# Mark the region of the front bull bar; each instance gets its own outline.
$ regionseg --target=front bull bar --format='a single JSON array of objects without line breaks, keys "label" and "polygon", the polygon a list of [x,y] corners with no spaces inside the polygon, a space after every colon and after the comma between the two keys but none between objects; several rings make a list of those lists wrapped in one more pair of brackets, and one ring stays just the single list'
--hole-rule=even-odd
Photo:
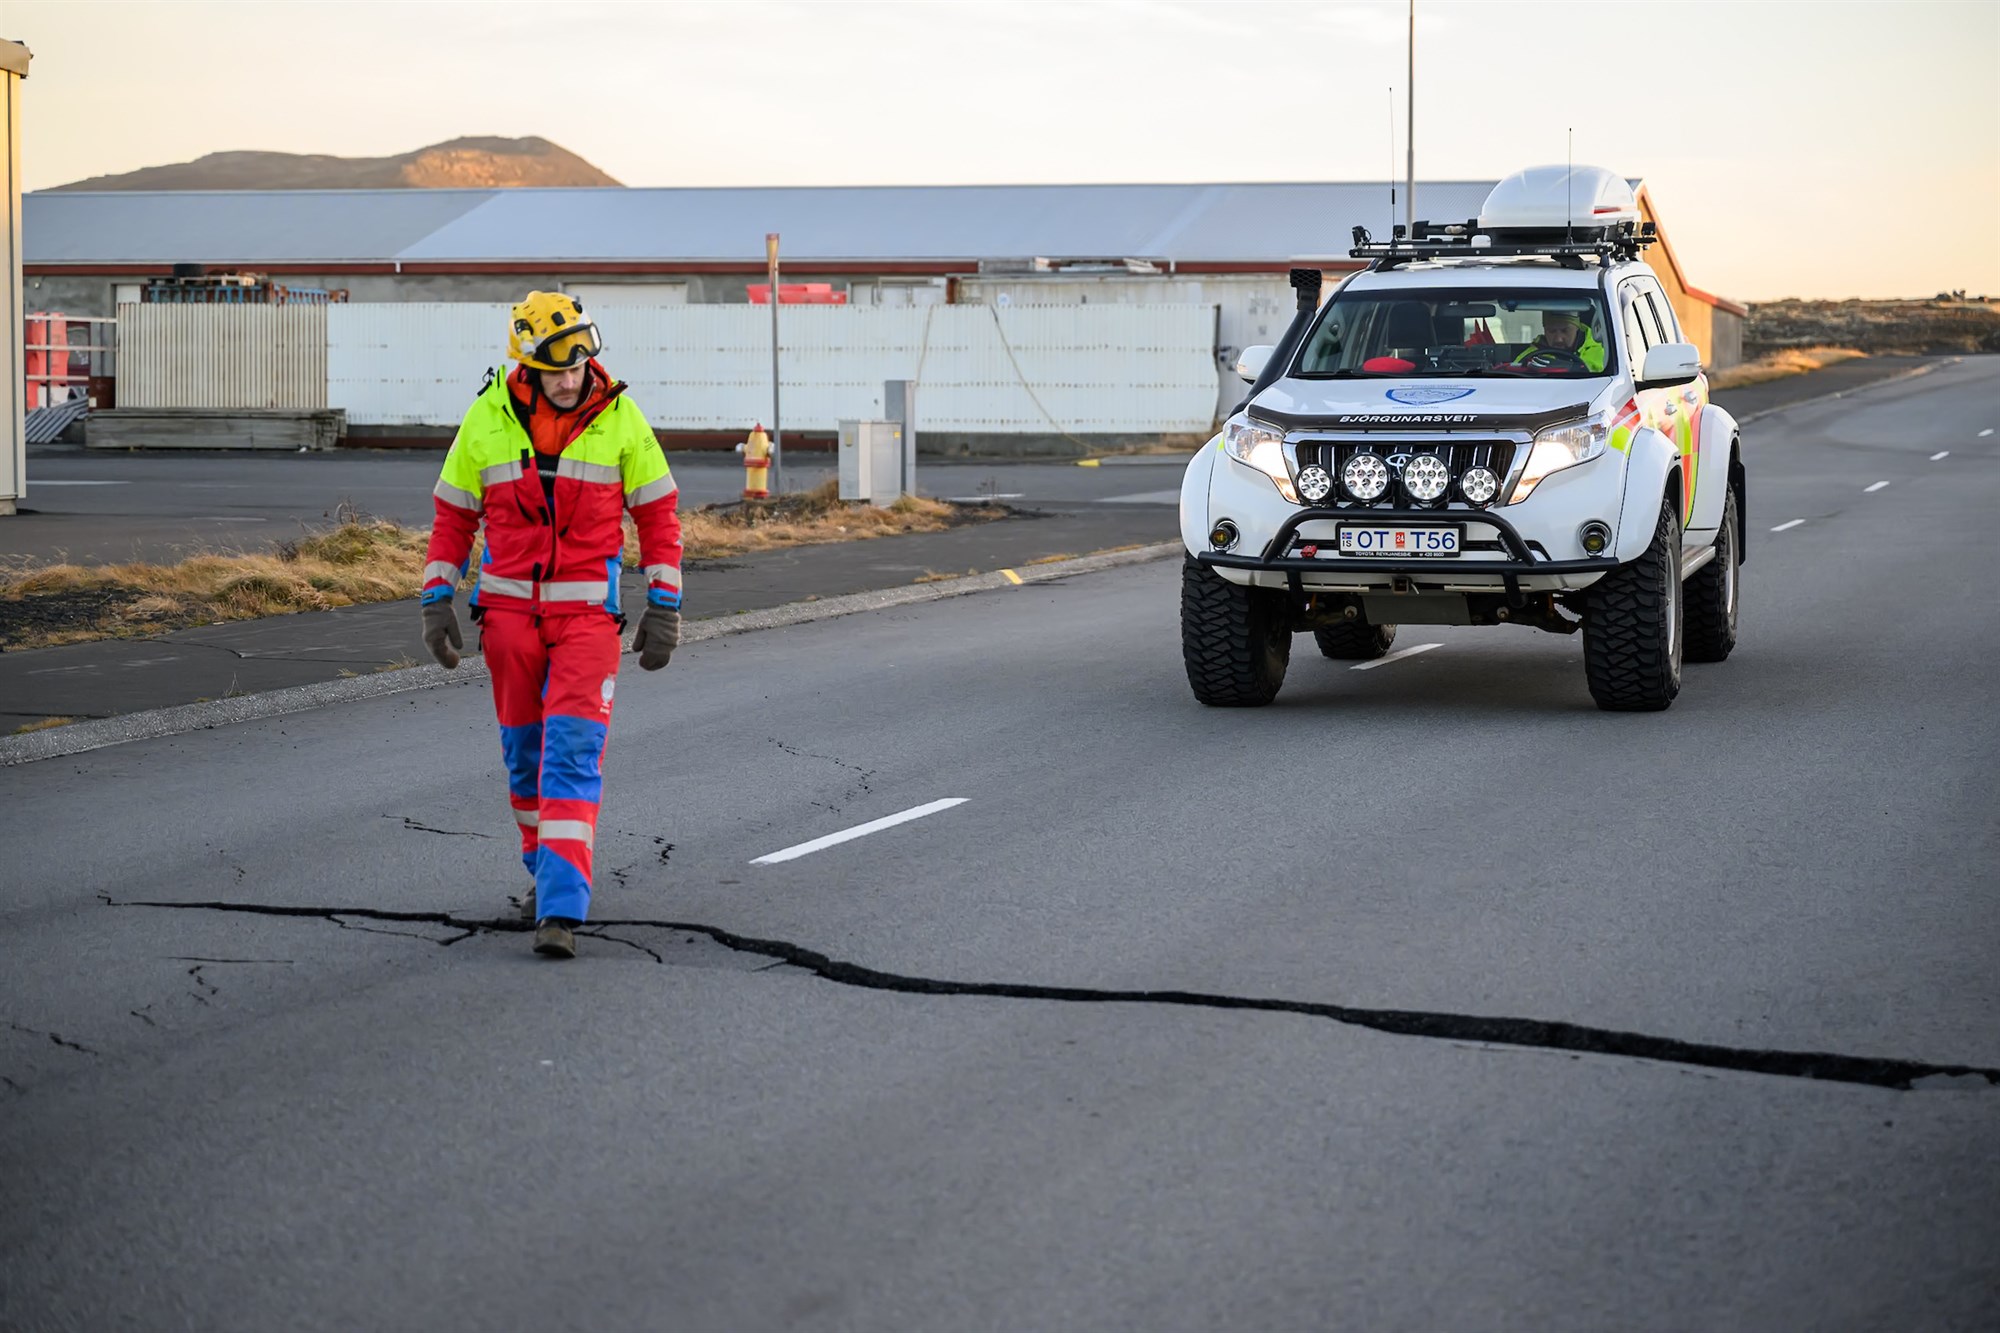
[{"label": "front bull bar", "polygon": [[[1537,560],[1518,530],[1506,519],[1484,510],[1335,509],[1302,509],[1284,521],[1260,555],[1232,555],[1226,552],[1204,551],[1195,557],[1201,565],[1286,574],[1292,595],[1304,596],[1302,575],[1332,570],[1434,576],[1443,568],[1501,577],[1511,606],[1526,604],[1518,579],[1524,575],[1602,574],[1618,567],[1617,559],[1607,556],[1565,561]],[[1339,556],[1329,559],[1287,556],[1301,526],[1312,521],[1379,522],[1432,525],[1442,522],[1483,524],[1493,528],[1510,559],[1466,564],[1451,558],[1380,559]]]}]

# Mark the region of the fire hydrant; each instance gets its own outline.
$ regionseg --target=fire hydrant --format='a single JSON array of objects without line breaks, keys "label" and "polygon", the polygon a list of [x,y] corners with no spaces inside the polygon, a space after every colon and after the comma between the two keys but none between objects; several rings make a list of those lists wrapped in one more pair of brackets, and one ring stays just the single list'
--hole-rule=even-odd
[{"label": "fire hydrant", "polygon": [[768,478],[772,449],[769,437],[759,422],[755,427],[742,447],[746,473],[743,499],[769,499]]}]

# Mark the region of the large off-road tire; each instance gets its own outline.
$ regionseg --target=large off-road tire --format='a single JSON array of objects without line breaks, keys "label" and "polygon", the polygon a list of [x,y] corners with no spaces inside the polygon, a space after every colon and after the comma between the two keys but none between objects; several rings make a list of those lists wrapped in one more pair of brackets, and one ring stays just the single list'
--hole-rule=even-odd
[{"label": "large off-road tire", "polygon": [[1314,641],[1325,658],[1340,660],[1375,660],[1388,653],[1396,638],[1396,625],[1374,625],[1356,622],[1313,630]]},{"label": "large off-road tire", "polygon": [[1715,546],[1715,558],[1685,582],[1685,660],[1692,662],[1720,662],[1726,660],[1737,642],[1741,560],[1738,497],[1733,487],[1727,495]]},{"label": "large off-road tire", "polygon": [[1291,637],[1290,618],[1284,595],[1274,590],[1236,586],[1188,556],[1183,563],[1181,618],[1184,664],[1191,689],[1199,702],[1212,706],[1262,706],[1271,702],[1279,691],[1289,663]]},{"label": "large off-road tire", "polygon": [[1678,511],[1671,496],[1662,501],[1652,542],[1638,558],[1615,569],[1585,591],[1582,637],[1589,690],[1600,708],[1609,711],[1659,711],[1669,707],[1679,691],[1681,680],[1684,599],[1680,576],[1682,531]]}]

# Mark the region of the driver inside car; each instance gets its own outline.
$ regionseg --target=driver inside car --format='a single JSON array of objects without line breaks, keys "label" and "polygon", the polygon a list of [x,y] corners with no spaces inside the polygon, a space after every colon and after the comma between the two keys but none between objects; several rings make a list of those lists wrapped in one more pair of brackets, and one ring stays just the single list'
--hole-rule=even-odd
[{"label": "driver inside car", "polygon": [[1545,310],[1543,314],[1542,332],[1513,360],[1516,365],[1527,364],[1539,356],[1532,364],[1560,369],[1575,361],[1591,372],[1602,372],[1606,363],[1606,351],[1588,327],[1579,321],[1574,312],[1565,310]]}]

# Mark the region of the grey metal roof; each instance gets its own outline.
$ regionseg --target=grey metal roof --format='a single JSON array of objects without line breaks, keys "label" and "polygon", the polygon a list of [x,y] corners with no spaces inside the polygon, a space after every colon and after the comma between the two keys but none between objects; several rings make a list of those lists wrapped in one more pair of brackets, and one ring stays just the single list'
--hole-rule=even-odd
[{"label": "grey metal roof", "polygon": [[[574,189],[33,193],[23,197],[24,263],[300,262],[762,261],[764,233],[781,232],[786,262],[1113,256],[1192,262],[1272,262],[1302,255],[1344,255],[1357,222],[1384,236],[1392,219],[1386,182],[1233,184],[659,189]],[[1493,182],[1419,182],[1419,216],[1444,222],[1473,217]]]}]

